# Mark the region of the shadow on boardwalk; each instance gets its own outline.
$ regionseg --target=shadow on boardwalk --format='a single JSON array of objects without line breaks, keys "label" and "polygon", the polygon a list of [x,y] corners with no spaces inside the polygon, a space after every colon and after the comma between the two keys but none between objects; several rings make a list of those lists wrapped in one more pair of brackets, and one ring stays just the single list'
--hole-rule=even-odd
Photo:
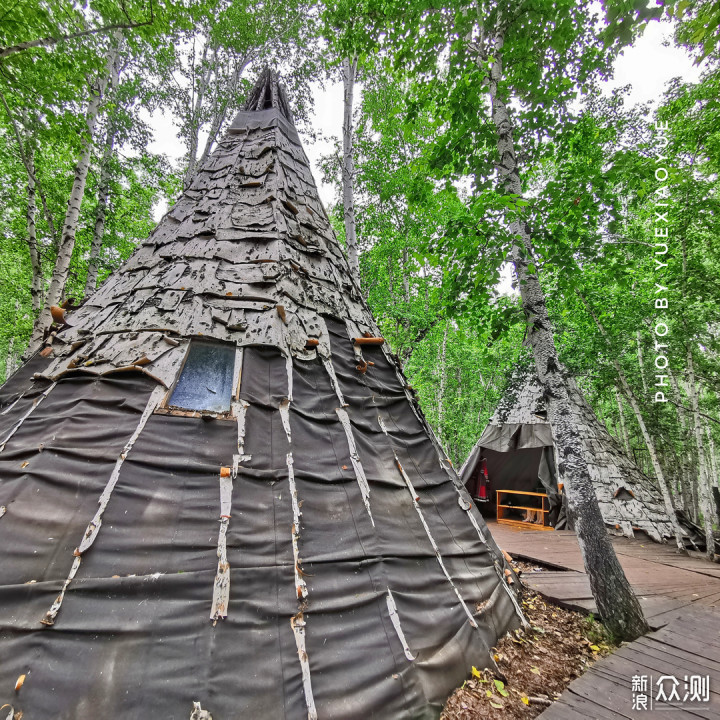
[{"label": "shadow on boardwalk", "polygon": [[[720,718],[720,566],[701,559],[677,553],[672,546],[613,537],[616,553],[639,599],[653,632],[619,649],[572,683],[557,702],[540,716],[545,720],[564,720],[625,718],[632,719],[659,717],[667,719]],[[492,523],[490,529],[499,546],[515,557],[542,564],[554,569],[522,576],[524,583],[558,605],[587,612],[596,612],[574,532],[536,532]],[[709,677],[708,702],[683,700],[692,682],[703,682]],[[647,710],[632,708],[644,693],[647,697]],[[655,701],[660,688],[672,702]],[[646,678],[647,692],[640,690],[642,678]],[[633,693],[633,677],[638,679]],[[704,679],[691,681],[692,676]]]}]

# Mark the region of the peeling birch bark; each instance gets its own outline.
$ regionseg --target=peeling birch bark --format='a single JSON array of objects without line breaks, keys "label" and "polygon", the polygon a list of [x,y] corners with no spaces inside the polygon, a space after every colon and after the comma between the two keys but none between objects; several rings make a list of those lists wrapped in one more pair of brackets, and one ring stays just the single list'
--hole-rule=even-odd
[{"label": "peeling birch bark", "polygon": [[331,360],[323,358],[323,363],[331,381],[331,383],[340,403],[340,407],[349,407],[345,401],[339,385],[338,379],[333,366]]},{"label": "peeling birch bark", "polygon": [[402,646],[405,655],[408,660],[412,662],[416,659],[409,647],[401,626],[400,619],[394,599],[389,588],[386,598],[387,606],[391,621]]},{"label": "peeling birch bark", "polygon": [[136,427],[130,438],[126,443],[117,460],[110,477],[98,501],[99,506],[94,517],[88,525],[79,546],[74,552],[75,557],[70,571],[56,600],[40,622],[46,625],[53,625],[62,605],[65,593],[81,564],[82,556],[93,544],[100,530],[104,513],[116,484],[124,461],[144,428],[150,416],[157,406],[161,403],[166,391],[164,387],[159,386],[154,388]]},{"label": "peeling birch bark", "polygon": [[349,448],[351,463],[352,463],[356,478],[363,500],[365,506],[371,522],[374,528],[375,525],[370,506],[370,488],[364,470],[358,454],[350,420],[347,411],[343,408],[336,408],[336,412],[339,418],[345,432]]},{"label": "peeling birch bark", "polygon": [[[8,432],[0,441],[0,453],[3,451],[7,443],[14,435],[26,420],[42,402],[48,395],[56,385],[56,383],[52,383],[39,397],[34,400],[33,404],[20,419]],[[16,404],[14,403],[5,411],[8,411]]]},{"label": "peeling birch bark", "polygon": [[300,510],[297,495],[297,490],[294,475],[292,453],[288,453],[286,457],[289,479],[289,486],[293,515],[293,524],[291,530],[296,592],[298,599],[303,599],[307,597],[308,591],[305,581],[301,574],[299,552],[298,540],[300,532],[300,518],[302,514]]},{"label": "peeling birch bark", "polygon": [[291,618],[291,626],[295,637],[296,645],[301,666],[304,694],[306,702],[308,715],[308,720],[317,720],[317,711],[315,706],[311,682],[309,659],[306,651],[305,636],[305,625],[304,615],[301,610],[297,615]]},{"label": "peeling birch bark", "polygon": [[[448,572],[443,560],[441,554],[423,514],[419,504],[419,498],[410,479],[399,460],[395,452],[391,447],[396,463],[396,465],[403,479],[410,494],[412,502],[435,554],[437,560],[447,580],[453,589],[470,622],[473,627],[477,628],[477,624],[473,616]],[[379,415],[378,419],[380,426],[384,433],[388,435],[387,429],[382,418]]]},{"label": "peeling birch bark", "polygon": [[190,716],[190,720],[213,720],[211,713],[203,709],[200,702],[193,702],[193,708],[192,712]]},{"label": "peeling birch bark", "polygon": [[7,510],[6,506],[0,506],[0,518],[1,518],[6,514]]},{"label": "peeling birch bark", "polygon": [[286,402],[281,403],[278,409],[280,414],[282,424],[285,431],[287,437],[288,443],[291,443],[291,432],[289,416],[289,401],[284,401]]},{"label": "peeling birch bark", "polygon": [[230,594],[230,568],[227,556],[227,549],[226,536],[231,516],[233,481],[233,476],[225,476],[221,473],[219,480],[220,484],[220,525],[217,550],[218,564],[213,590],[213,597],[210,618],[215,626],[218,619],[223,619],[227,617]]}]

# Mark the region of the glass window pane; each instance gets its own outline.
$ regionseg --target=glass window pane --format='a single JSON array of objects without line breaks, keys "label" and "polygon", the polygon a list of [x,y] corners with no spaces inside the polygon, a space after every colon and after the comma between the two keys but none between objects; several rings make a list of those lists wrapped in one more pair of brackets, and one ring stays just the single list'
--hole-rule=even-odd
[{"label": "glass window pane", "polygon": [[215,412],[226,412],[230,411],[235,354],[234,346],[216,343],[191,342],[187,358],[180,377],[169,401],[170,406],[191,410]]}]

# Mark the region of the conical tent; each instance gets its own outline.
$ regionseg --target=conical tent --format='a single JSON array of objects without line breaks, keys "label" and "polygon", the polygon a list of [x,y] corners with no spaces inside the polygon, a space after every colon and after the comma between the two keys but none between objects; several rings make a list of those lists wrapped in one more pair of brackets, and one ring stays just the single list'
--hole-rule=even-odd
[{"label": "conical tent", "polygon": [[266,70],[221,143],[147,241],[51,337],[45,348],[30,360],[0,389],[0,699],[29,720],[56,718],[278,718],[435,717],[445,697],[476,666],[492,666],[491,646],[522,618],[499,549],[436,442],[359,292],[321,204],[284,93],[274,73]]},{"label": "conical tent", "polygon": [[[466,488],[474,495],[480,469],[487,470],[490,489],[532,490],[536,487],[549,495],[552,501],[557,495],[556,451],[542,385],[533,367],[521,363],[515,370],[493,416],[460,470],[460,478]],[[675,536],[657,484],[637,467],[598,419],[586,401],[573,378],[566,374],[573,424],[577,429],[603,519],[611,531],[631,537],[640,529],[659,543]]]}]

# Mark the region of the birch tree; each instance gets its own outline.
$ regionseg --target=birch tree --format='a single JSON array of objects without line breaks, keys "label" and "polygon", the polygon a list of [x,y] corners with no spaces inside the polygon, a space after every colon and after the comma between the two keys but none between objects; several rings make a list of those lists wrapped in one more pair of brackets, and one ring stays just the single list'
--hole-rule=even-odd
[{"label": "birch tree", "polygon": [[360,282],[360,272],[358,256],[354,194],[355,168],[353,154],[354,137],[353,118],[353,101],[358,60],[357,55],[343,59],[342,64],[343,94],[343,138],[342,142],[343,150],[342,175],[343,212],[345,232],[345,237],[350,267],[356,277]]},{"label": "birch tree", "polygon": [[[409,65],[414,73],[425,73],[425,104],[434,103],[447,122],[446,138],[437,144],[444,147],[438,155],[445,176],[472,175],[475,185],[470,205],[478,222],[470,234],[483,232],[493,213],[503,219],[505,232],[494,256],[503,255],[513,264],[526,320],[527,339],[533,351],[537,372],[546,389],[549,413],[560,457],[559,472],[565,486],[592,592],[603,620],[618,638],[633,639],[648,630],[639,605],[616,557],[603,522],[577,432],[570,422],[568,390],[561,369],[543,288],[540,283],[531,216],[527,208],[518,141],[523,140],[522,155],[537,158],[548,149],[543,140],[567,114],[567,103],[596,73],[606,71],[612,55],[600,45],[593,9],[582,3],[547,3],[498,5],[479,2],[473,5],[465,3],[444,3],[429,9],[401,10],[382,26],[389,38],[385,49],[395,53],[398,64]],[[549,242],[541,248],[554,251],[558,259],[572,256],[572,250]],[[438,73],[437,56],[447,52],[449,71]],[[494,173],[487,165],[488,149],[494,165]],[[446,241],[457,247],[464,238]],[[499,269],[487,279],[492,283]]]}]

